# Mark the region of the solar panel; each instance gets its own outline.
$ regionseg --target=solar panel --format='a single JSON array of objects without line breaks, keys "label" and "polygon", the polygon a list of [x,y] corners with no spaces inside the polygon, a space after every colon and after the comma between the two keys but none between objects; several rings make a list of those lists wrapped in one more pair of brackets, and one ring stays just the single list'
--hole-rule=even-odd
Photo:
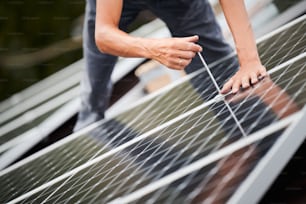
[{"label": "solar panel", "polygon": [[[25,200],[26,203],[31,201],[40,202],[47,198],[51,202],[64,202],[68,201],[72,202],[75,200],[69,200],[70,194],[73,194],[74,199],[80,200],[82,193],[87,194],[88,192],[88,197],[84,197],[85,204],[96,195],[96,199],[106,201],[120,195],[124,189],[123,193],[127,194],[150,183],[158,180],[183,167],[191,164],[204,156],[221,149],[225,146],[241,139],[241,135],[237,128],[231,120],[226,108],[219,102],[206,106],[196,112],[181,119],[149,135],[125,148],[106,158],[101,157],[91,165],[82,169],[74,174],[69,175],[61,181],[31,196],[29,200]],[[265,109],[260,103],[260,99],[249,98],[250,101],[244,101],[245,107],[250,107],[248,103],[254,104],[258,103],[250,114],[248,109],[239,108],[243,113],[236,112],[237,115],[243,114],[249,121],[250,126],[246,129],[246,125],[242,124],[248,132],[259,127],[267,126],[271,123],[275,122],[276,119],[269,114],[269,109]],[[278,82],[289,87],[294,87],[300,84],[282,79],[286,76],[280,76],[278,72],[293,72],[297,75],[302,73],[293,69],[301,70],[305,77],[305,56],[301,60],[283,68],[272,74],[272,81]],[[93,138],[100,138],[98,145],[107,144],[107,138],[102,129],[97,128],[95,132],[98,135]],[[301,101],[296,101],[297,104],[305,105],[305,88],[304,93],[300,93],[303,98]],[[282,101],[278,100],[278,95],[274,96],[269,96],[275,99],[274,106],[278,106]],[[211,120],[213,112],[217,112],[219,120]],[[117,194],[109,192],[117,192],[113,189],[121,189]],[[125,135],[131,134],[129,130],[121,135]],[[117,187],[124,182],[124,188]],[[284,110],[290,107],[283,106]],[[114,142],[115,146],[121,145]],[[127,177],[131,176],[131,182]],[[258,111],[263,108],[265,111]],[[225,118],[221,121],[221,117]]]},{"label": "solar panel", "polygon": [[[216,93],[212,87],[203,87],[202,82],[209,79],[206,72],[202,72],[189,81],[185,81],[176,87],[129,110],[108,121],[104,121],[98,128],[57,147],[50,151],[10,171],[2,172],[0,177],[1,187],[1,200],[8,201],[34,189],[31,193],[21,198],[28,198],[24,202],[49,200],[55,202],[63,202],[81,199],[85,202],[101,198],[104,192],[111,196],[105,198],[108,202],[119,196],[127,195],[145,186],[158,181],[179,169],[193,164],[210,153],[217,152],[236,141],[243,139],[233,120],[222,102],[213,98]],[[242,121],[242,125],[249,134],[275,123],[279,118],[284,117],[304,106],[305,102],[305,54],[302,54],[286,63],[284,58],[279,61],[285,63],[271,70],[271,80],[266,79],[261,82],[261,86],[256,87],[242,99],[233,98],[231,105],[238,118]],[[224,71],[224,65],[232,65],[228,59],[213,67],[213,72],[222,73],[217,79],[220,83],[231,74]],[[297,48],[303,47],[305,33],[301,33],[293,40],[289,42]],[[281,35],[284,43],[291,27],[271,37],[272,38]],[[281,107],[277,115],[271,114],[273,109]],[[292,25],[304,24],[303,20]],[[265,52],[261,57],[272,54]],[[272,144],[262,143],[269,148]],[[131,180],[125,180],[127,176],[131,176]],[[296,93],[289,90],[301,90]],[[268,40],[262,42],[258,45],[265,44]],[[285,49],[280,44],[278,49]],[[80,150],[72,145],[79,145]],[[272,105],[265,105],[269,101]],[[259,87],[265,87],[264,91]],[[112,187],[116,190],[111,192]],[[285,90],[286,94],[280,90]]]},{"label": "solar panel", "polygon": [[55,97],[44,104],[40,104],[39,106],[34,108],[31,110],[27,110],[27,113],[24,114],[5,124],[0,127],[0,145],[2,145],[18,136],[27,131],[39,125],[43,121],[49,117],[55,112],[74,98],[78,96],[79,90],[78,92],[78,87],[75,87],[69,90],[62,94]]}]

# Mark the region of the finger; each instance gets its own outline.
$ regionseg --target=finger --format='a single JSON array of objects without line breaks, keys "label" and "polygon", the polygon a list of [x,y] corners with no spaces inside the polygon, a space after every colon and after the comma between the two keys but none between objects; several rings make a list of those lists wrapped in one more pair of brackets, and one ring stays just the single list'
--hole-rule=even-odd
[{"label": "finger", "polygon": [[267,76],[267,72],[265,68],[264,67],[259,70],[261,71],[259,71],[261,76],[263,77]]},{"label": "finger", "polygon": [[167,59],[169,60],[165,62],[167,63],[164,63],[165,66],[171,69],[180,70],[182,70],[184,67],[180,64],[182,64],[182,59],[178,58],[174,59],[176,58],[169,58],[171,59]]},{"label": "finger", "polygon": [[228,93],[230,91],[233,84],[233,80],[231,78],[229,81],[225,83],[221,91],[222,94]]},{"label": "finger", "polygon": [[177,49],[185,51],[200,52],[202,52],[202,48],[201,46],[197,44],[192,42],[188,42],[180,40],[177,43],[176,41],[175,48]]},{"label": "finger", "polygon": [[248,77],[244,77],[241,79],[241,83],[243,88],[247,88],[250,87],[249,78]]},{"label": "finger", "polygon": [[189,42],[187,43],[183,46],[182,50],[196,52],[202,52],[202,47],[200,45],[193,43]]},{"label": "finger", "polygon": [[232,93],[237,93],[238,92],[241,85],[241,82],[239,81],[235,81],[233,84],[232,89]]},{"label": "finger", "polygon": [[197,42],[199,40],[199,36],[195,35],[194,36],[186,37],[182,38],[185,40],[189,42]]},{"label": "finger", "polygon": [[251,73],[251,83],[254,84],[258,82],[258,79],[256,74],[255,73]]},{"label": "finger", "polygon": [[180,69],[184,69],[189,63],[190,65],[191,59],[186,59],[180,58],[177,60],[177,64]]},{"label": "finger", "polygon": [[181,58],[188,60],[193,58],[194,57],[196,53],[191,51],[186,51],[178,50],[174,55],[174,57]]}]

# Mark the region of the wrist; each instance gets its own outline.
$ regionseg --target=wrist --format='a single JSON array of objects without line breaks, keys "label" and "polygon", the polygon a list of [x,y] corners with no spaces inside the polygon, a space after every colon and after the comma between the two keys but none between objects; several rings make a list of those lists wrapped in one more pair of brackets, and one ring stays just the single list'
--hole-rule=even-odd
[{"label": "wrist", "polygon": [[261,65],[261,61],[257,52],[258,51],[252,52],[248,51],[250,50],[244,49],[240,49],[238,50],[237,48],[237,51],[239,62],[241,66],[250,65]]},{"label": "wrist", "polygon": [[155,45],[154,39],[150,39],[138,38],[138,41],[135,42],[137,43],[141,46],[142,50],[141,54],[143,58],[153,59],[155,58],[154,49],[154,43]]}]

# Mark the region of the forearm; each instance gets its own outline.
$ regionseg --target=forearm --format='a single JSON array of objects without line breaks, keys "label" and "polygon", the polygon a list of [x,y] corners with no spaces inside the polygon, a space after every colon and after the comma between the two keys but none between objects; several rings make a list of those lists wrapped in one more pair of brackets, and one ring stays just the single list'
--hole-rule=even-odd
[{"label": "forearm", "polygon": [[152,58],[150,55],[149,48],[150,42],[155,40],[153,39],[148,39],[135,37],[131,36],[124,32],[116,28],[112,28],[111,27],[107,28],[102,28],[104,29],[98,28],[96,31],[95,36],[96,44],[100,51],[106,53],[118,56],[127,57],[135,57]]},{"label": "forearm", "polygon": [[260,63],[260,60],[258,54],[255,40],[251,25],[248,16],[243,0],[220,0],[220,2],[228,24],[232,33],[235,43],[240,65],[256,64]]},{"label": "forearm", "polygon": [[179,38],[161,38],[157,39],[151,38],[145,38],[135,37],[131,36],[114,26],[102,25],[96,27],[95,39],[97,46],[101,52],[118,56],[127,57],[139,57],[153,59],[170,68],[180,70],[186,67],[190,63],[196,52],[199,52],[203,49],[195,43],[198,39],[198,36],[185,37]]}]

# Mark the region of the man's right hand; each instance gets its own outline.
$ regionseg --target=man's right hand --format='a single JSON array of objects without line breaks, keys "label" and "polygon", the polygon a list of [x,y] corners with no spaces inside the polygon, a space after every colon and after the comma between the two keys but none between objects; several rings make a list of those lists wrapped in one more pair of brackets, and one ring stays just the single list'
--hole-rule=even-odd
[{"label": "man's right hand", "polygon": [[199,39],[197,35],[189,37],[181,37],[158,39],[150,39],[146,47],[149,53],[149,57],[172,69],[180,70],[184,69],[188,65],[189,65],[192,59],[197,53],[202,51],[202,47],[196,43]]}]

